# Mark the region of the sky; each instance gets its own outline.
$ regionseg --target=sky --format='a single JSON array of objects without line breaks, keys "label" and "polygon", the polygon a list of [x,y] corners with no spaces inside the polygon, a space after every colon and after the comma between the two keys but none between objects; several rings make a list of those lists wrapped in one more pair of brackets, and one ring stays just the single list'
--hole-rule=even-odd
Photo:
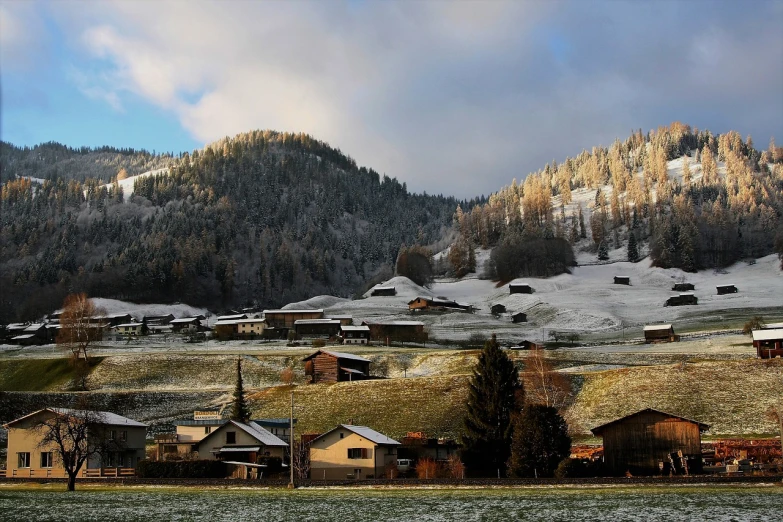
[{"label": "sky", "polygon": [[54,141],[76,147],[108,145],[177,153],[196,149],[218,139],[254,129],[305,132],[340,149],[361,164],[407,183],[409,190],[467,198],[490,193],[545,166],[598,145],[606,146],[640,128],[646,132],[677,120],[718,134],[731,130],[752,136],[757,148],[766,148],[772,135],[783,146],[783,1],[664,0],[482,1],[222,1],[43,1],[0,0],[0,137],[18,146]]}]

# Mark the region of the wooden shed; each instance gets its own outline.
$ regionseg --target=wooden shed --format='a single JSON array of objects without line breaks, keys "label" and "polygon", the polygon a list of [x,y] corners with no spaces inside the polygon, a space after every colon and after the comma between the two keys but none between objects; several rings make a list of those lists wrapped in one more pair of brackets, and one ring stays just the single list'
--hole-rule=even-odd
[{"label": "wooden shed", "polygon": [[529,284],[521,283],[510,283],[509,286],[510,294],[522,293],[527,294],[533,294],[533,289]]},{"label": "wooden shed", "polygon": [[765,329],[752,331],[753,345],[757,351],[757,356],[764,359],[778,357],[783,357],[783,328],[778,329]]},{"label": "wooden shed", "polygon": [[[710,427],[706,424],[672,414],[648,408],[610,422],[592,429],[593,434],[603,438],[605,472],[611,475],[624,475],[627,471],[634,475],[658,475],[667,467],[674,467],[673,472],[700,473],[702,468],[701,433]],[[681,459],[679,463],[674,461]]]},{"label": "wooden shed", "polygon": [[692,293],[683,293],[676,296],[672,296],[668,298],[664,306],[671,306],[694,305],[698,305],[698,298]]},{"label": "wooden shed", "polygon": [[424,328],[424,323],[419,321],[394,321],[370,322],[364,321],[362,325],[368,326],[370,330],[370,339],[373,341],[379,341],[385,344],[396,341],[399,342],[426,342],[428,335]]},{"label": "wooden shed", "polygon": [[506,307],[504,305],[500,304],[496,304],[491,306],[491,313],[496,315],[507,312],[506,311]]},{"label": "wooden shed", "polygon": [[352,354],[322,350],[318,351],[303,359],[305,366],[305,373],[310,383],[348,381],[366,379],[369,375],[369,366],[371,361],[362,357]]},{"label": "wooden shed", "polygon": [[630,285],[630,277],[628,276],[614,276],[614,284],[629,285]]},{"label": "wooden shed", "polygon": [[544,349],[544,344],[528,340],[523,340],[518,344],[510,347],[510,349],[515,350],[533,350]]},{"label": "wooden shed", "polygon": [[515,323],[527,322],[527,320],[526,313],[522,312],[517,312],[512,315],[512,322]]},{"label": "wooden shed", "polygon": [[673,291],[681,292],[694,291],[696,287],[691,283],[687,283],[683,282],[681,283],[675,283],[672,288]]},{"label": "wooden shed", "polygon": [[371,292],[371,296],[375,297],[378,296],[396,296],[396,288],[393,286],[376,286]]},{"label": "wooden shed", "polygon": [[735,285],[731,284],[726,284],[724,285],[718,285],[716,286],[717,292],[718,295],[722,295],[734,293],[737,293],[738,291]]},{"label": "wooden shed", "polygon": [[423,297],[419,296],[408,303],[409,309],[411,311],[448,311],[452,310],[457,311],[472,311],[472,307],[470,305],[458,303],[456,301],[440,298]]},{"label": "wooden shed", "polygon": [[659,325],[648,325],[644,327],[645,343],[674,342],[679,341],[680,337],[676,335],[671,324],[661,324]]}]

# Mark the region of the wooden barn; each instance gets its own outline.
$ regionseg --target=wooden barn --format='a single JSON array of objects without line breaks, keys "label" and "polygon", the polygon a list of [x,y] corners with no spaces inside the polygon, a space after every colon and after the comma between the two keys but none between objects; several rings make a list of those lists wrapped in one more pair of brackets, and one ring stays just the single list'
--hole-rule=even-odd
[{"label": "wooden barn", "polygon": [[518,323],[527,322],[527,320],[526,313],[522,312],[517,312],[512,315],[512,322],[514,323]]},{"label": "wooden barn", "polygon": [[522,293],[525,294],[533,294],[533,289],[529,284],[521,283],[510,283],[509,288],[510,294]]},{"label": "wooden barn", "polygon": [[695,286],[691,283],[687,283],[683,282],[684,283],[675,283],[672,288],[673,291],[682,292],[694,291],[695,290]]},{"label": "wooden barn", "polygon": [[630,285],[630,277],[628,276],[614,276],[614,280],[613,284],[628,285]]},{"label": "wooden barn", "polygon": [[371,292],[371,296],[376,297],[376,296],[381,297],[396,296],[396,288],[393,286],[376,286]]},{"label": "wooden barn", "polygon": [[408,303],[409,311],[417,312],[418,311],[436,311],[440,312],[447,311],[472,311],[472,306],[458,303],[455,301],[439,298],[423,297],[419,296]]},{"label": "wooden barn", "polygon": [[392,342],[426,342],[428,335],[424,328],[424,323],[419,321],[401,321],[369,322],[366,321],[361,324],[370,328],[370,339],[373,341],[378,341],[385,344]]},{"label": "wooden barn", "polygon": [[621,476],[629,472],[633,475],[658,475],[667,467],[681,473],[701,473],[702,467],[701,433],[710,427],[705,424],[675,415],[648,408],[592,429],[593,434],[603,438],[604,458],[605,471],[610,475]]},{"label": "wooden barn", "polygon": [[302,319],[294,321],[294,329],[297,335],[301,338],[330,338],[339,335],[341,327],[341,322],[337,319]]},{"label": "wooden barn", "polygon": [[783,328],[778,329],[765,329],[752,331],[753,345],[756,348],[758,357],[764,359],[778,357],[783,357]]},{"label": "wooden barn", "polygon": [[731,284],[727,284],[725,285],[720,285],[716,286],[717,292],[718,295],[722,295],[734,293],[737,293],[738,291],[735,285]]},{"label": "wooden barn", "polygon": [[491,313],[496,315],[507,312],[506,311],[506,307],[504,305],[500,304],[496,304],[491,306]]},{"label": "wooden barn", "polygon": [[274,328],[289,329],[294,327],[294,323],[298,320],[319,319],[324,319],[324,313],[322,309],[299,310],[291,309],[279,309],[277,310],[264,310],[263,314],[268,326]]},{"label": "wooden barn", "polygon": [[535,350],[544,349],[544,344],[528,340],[523,340],[517,345],[511,346],[510,349],[515,350]]},{"label": "wooden barn", "polygon": [[676,335],[671,324],[661,324],[659,325],[648,325],[644,327],[645,343],[674,342],[679,341],[680,337]]},{"label": "wooden barn", "polygon": [[692,293],[682,293],[678,295],[668,298],[664,306],[671,306],[694,305],[698,305],[698,298]]},{"label": "wooden barn", "polygon": [[346,353],[320,350],[303,359],[305,366],[305,373],[310,383],[348,381],[366,379],[369,375],[369,366],[371,361],[357,355]]}]

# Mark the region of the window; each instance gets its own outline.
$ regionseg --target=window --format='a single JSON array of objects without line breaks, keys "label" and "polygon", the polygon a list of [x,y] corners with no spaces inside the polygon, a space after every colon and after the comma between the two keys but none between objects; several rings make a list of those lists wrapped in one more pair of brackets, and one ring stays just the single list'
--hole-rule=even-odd
[{"label": "window", "polygon": [[236,442],[236,432],[230,431],[231,432],[226,432],[226,444],[235,444]]},{"label": "window", "polygon": [[42,452],[40,456],[41,456],[40,463],[41,461],[40,467],[43,468],[51,468],[52,466],[53,459],[52,452]]},{"label": "window", "polygon": [[29,468],[30,466],[30,453],[28,452],[19,452],[18,454],[17,452],[18,458],[18,468]]},{"label": "window", "polygon": [[204,429],[204,434],[210,434],[212,430],[212,427],[208,426],[205,426]]},{"label": "window", "polygon": [[114,430],[110,430],[108,433],[108,440],[115,440],[116,438],[116,431]]},{"label": "window", "polygon": [[366,459],[370,458],[370,450],[367,448],[350,448],[347,450],[349,459]]},{"label": "window", "polygon": [[124,430],[120,432],[120,436],[119,440],[122,441],[126,441],[128,433],[127,430]]},{"label": "window", "polygon": [[339,435],[340,435],[340,439],[343,439],[344,437],[344,433],[341,432]]}]

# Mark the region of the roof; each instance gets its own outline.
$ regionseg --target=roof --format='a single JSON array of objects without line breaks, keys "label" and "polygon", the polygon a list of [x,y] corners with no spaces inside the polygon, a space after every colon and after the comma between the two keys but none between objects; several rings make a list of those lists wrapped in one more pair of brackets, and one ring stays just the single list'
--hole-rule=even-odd
[{"label": "roof", "polygon": [[175,319],[171,321],[171,324],[184,324],[196,321],[200,321],[200,319],[196,317],[186,317],[188,318],[183,318]]},{"label": "roof", "polygon": [[687,418],[677,415],[650,408],[644,409],[614,420],[607,423],[591,429],[591,432],[596,435],[600,436],[604,429],[610,426],[635,416],[645,413],[652,412],[694,423],[698,425],[701,432],[702,431],[709,429],[709,425]]},{"label": "roof", "polygon": [[680,297],[684,297],[695,296],[695,293],[691,292],[686,292],[688,293],[680,293],[679,295]]},{"label": "roof", "polygon": [[346,331],[362,331],[369,332],[370,330],[369,326],[343,326],[342,325],[341,330]]},{"label": "roof", "polygon": [[236,325],[243,321],[240,319],[229,319],[225,320],[219,320],[214,323],[215,326],[228,325]]},{"label": "roof", "polygon": [[120,327],[139,327],[143,325],[142,323],[125,323],[117,325],[118,329]]},{"label": "roof", "polygon": [[395,290],[395,286],[377,286],[373,288],[373,291],[380,290]]},{"label": "roof", "polygon": [[36,337],[36,334],[25,334],[17,336],[16,336],[11,339],[13,340],[21,340],[28,339]]},{"label": "roof", "polygon": [[279,314],[290,314],[313,313],[323,313],[323,309],[275,309],[271,310],[264,310],[263,313],[266,314],[270,313]]},{"label": "roof", "polygon": [[237,324],[254,323],[262,323],[266,322],[266,319],[262,318],[244,318],[246,319],[241,319],[235,320],[236,325]]},{"label": "roof", "polygon": [[394,326],[424,326],[424,323],[420,321],[376,321],[378,322],[365,321],[366,324],[371,325]]},{"label": "roof", "polygon": [[717,287],[715,288],[729,287],[733,287],[736,285],[734,284],[720,284],[715,286]]},{"label": "roof", "polygon": [[259,446],[230,446],[226,447],[223,447],[217,450],[212,451],[214,452],[218,452],[222,453],[227,452],[256,452],[260,451],[261,447]]},{"label": "roof", "polygon": [[231,420],[230,422],[247,433],[266,446],[286,447],[289,445],[261,426],[253,421],[251,421],[246,424]]},{"label": "roof", "polygon": [[509,283],[509,286],[528,286],[529,288],[530,284],[529,283],[517,282],[515,282]]},{"label": "roof", "polygon": [[358,370],[342,367],[340,367],[341,370],[346,372],[347,373],[362,375],[365,375],[365,373]]},{"label": "roof", "polygon": [[[124,426],[147,427],[148,425],[139,422],[111,412],[94,411],[95,416],[100,418],[102,425]],[[6,427],[38,414],[42,412],[49,411],[56,414],[63,415],[76,415],[85,413],[85,410],[81,410],[65,408],[44,408],[14,420],[4,425]]]},{"label": "roof", "polygon": [[668,330],[672,329],[672,324],[660,324],[658,325],[648,325],[644,326],[643,330],[645,331],[649,331]]},{"label": "roof", "polygon": [[774,329],[754,330],[752,332],[753,341],[761,341],[776,340],[783,339],[783,327],[778,329]]},{"label": "roof", "polygon": [[341,323],[338,319],[333,319],[325,318],[323,319],[303,319],[294,321],[295,326],[296,325],[319,324],[334,324],[336,325]]},{"label": "roof", "polygon": [[44,327],[45,327],[45,324],[41,323],[33,323],[35,324],[31,324],[24,329],[24,331],[35,332]]},{"label": "roof", "polygon": [[364,362],[372,362],[365,358],[352,354],[348,353],[331,351],[323,350],[319,350],[314,353],[303,359],[304,362],[316,356],[320,353],[324,353],[332,356],[338,359],[343,359],[354,360]]},{"label": "roof", "polygon": [[399,442],[365,426],[359,426],[340,424],[335,428],[321,435],[312,441],[311,443],[326,436],[330,433],[341,428],[346,429],[378,445],[400,445]]},{"label": "roof", "polygon": [[227,315],[219,316],[215,319],[218,321],[231,320],[243,319],[247,318],[247,314],[235,314],[233,315]]}]

